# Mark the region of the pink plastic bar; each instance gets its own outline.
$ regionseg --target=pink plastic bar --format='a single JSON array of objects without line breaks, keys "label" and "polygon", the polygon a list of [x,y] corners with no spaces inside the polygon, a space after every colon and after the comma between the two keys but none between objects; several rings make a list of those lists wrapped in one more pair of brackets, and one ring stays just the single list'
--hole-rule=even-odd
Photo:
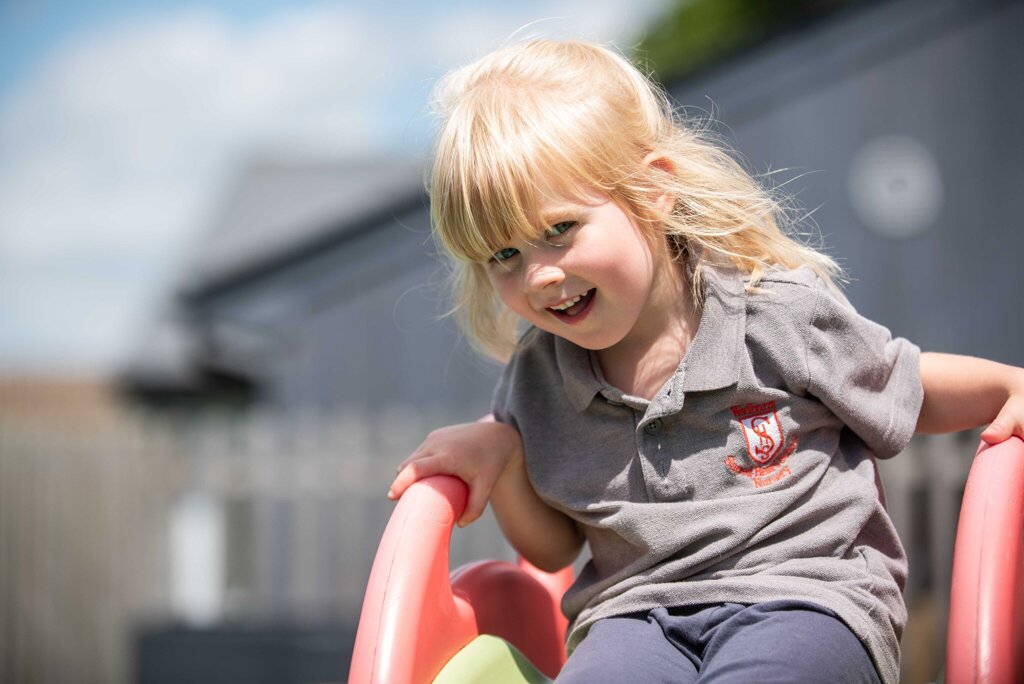
[{"label": "pink plastic bar", "polygon": [[560,609],[560,599],[572,581],[572,567],[553,574],[545,573],[521,559],[518,566],[503,561],[487,560],[462,566],[451,574],[454,595],[465,599],[473,608],[480,633],[500,636],[523,652],[535,667],[552,679],[557,675],[565,661],[565,635],[567,621]]},{"label": "pink plastic bar", "polygon": [[501,635],[520,649],[545,675],[554,676],[564,661],[565,620],[558,609],[560,597],[571,581],[571,567],[550,576],[522,562],[520,567],[494,560],[465,565],[449,577],[449,540],[455,522],[464,510],[467,493],[465,484],[455,477],[437,476],[416,482],[401,497],[387,526],[376,555],[364,599],[348,681],[352,684],[417,684],[430,682],[455,654],[481,633]]},{"label": "pink plastic bar", "polygon": [[971,467],[961,509],[955,544],[946,658],[946,681],[950,684],[978,683],[991,684],[1015,684],[1024,681],[1024,552],[1024,443],[1017,437],[991,447],[982,444]]}]

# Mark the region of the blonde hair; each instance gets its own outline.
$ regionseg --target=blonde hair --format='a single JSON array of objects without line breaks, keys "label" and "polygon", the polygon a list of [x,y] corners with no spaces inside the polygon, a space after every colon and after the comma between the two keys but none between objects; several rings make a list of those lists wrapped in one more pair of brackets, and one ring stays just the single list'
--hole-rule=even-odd
[{"label": "blonde hair", "polygon": [[[578,41],[535,40],[503,48],[443,78],[435,92],[435,104],[440,120],[430,181],[431,211],[436,239],[454,259],[452,274],[453,311],[469,340],[490,356],[505,361],[515,348],[517,318],[499,300],[487,277],[486,264],[493,253],[517,240],[536,241],[539,227],[531,220],[546,197],[578,197],[596,190],[616,200],[650,236],[663,234],[678,257],[691,259],[694,301],[700,302],[702,268],[706,263],[731,264],[749,277],[749,286],[754,288],[769,268],[809,266],[830,283],[841,273],[834,261],[781,229],[791,224],[782,204],[718,144],[713,143],[706,126],[687,124],[663,91],[620,54],[606,47]],[[676,199],[670,212],[658,209],[657,198],[667,193]],[[651,152],[665,163],[644,163]]]}]

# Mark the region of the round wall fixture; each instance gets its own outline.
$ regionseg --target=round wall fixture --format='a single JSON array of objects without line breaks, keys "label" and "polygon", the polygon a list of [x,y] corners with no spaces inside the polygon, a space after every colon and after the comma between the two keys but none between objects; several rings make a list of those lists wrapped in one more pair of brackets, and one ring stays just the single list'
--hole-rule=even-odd
[{"label": "round wall fixture", "polygon": [[940,171],[932,153],[922,142],[905,135],[875,138],[867,143],[855,156],[850,166],[848,178],[848,193],[851,204],[858,217],[869,230],[890,238],[904,238],[923,233],[937,221],[943,205],[943,186]]}]

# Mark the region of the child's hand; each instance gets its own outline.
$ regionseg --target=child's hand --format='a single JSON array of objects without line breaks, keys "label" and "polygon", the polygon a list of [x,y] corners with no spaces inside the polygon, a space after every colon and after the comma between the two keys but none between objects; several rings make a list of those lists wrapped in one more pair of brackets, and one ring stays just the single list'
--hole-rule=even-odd
[{"label": "child's hand", "polygon": [[1014,435],[1024,438],[1024,394],[1011,394],[996,417],[982,433],[980,438],[988,444],[996,444],[1004,441]]},{"label": "child's hand", "polygon": [[398,474],[388,490],[388,498],[397,500],[412,483],[425,477],[439,474],[454,475],[463,480],[469,488],[469,496],[465,510],[458,523],[461,528],[476,520],[483,512],[493,489],[500,477],[511,467],[522,462],[522,439],[515,428],[502,423],[488,421],[444,427],[431,432],[421,445],[398,468]]}]

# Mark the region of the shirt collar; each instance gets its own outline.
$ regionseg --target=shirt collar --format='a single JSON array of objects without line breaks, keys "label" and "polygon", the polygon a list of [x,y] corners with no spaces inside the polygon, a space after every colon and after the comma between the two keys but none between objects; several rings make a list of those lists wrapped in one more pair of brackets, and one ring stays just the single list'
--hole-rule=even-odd
[{"label": "shirt collar", "polygon": [[563,380],[563,385],[570,401],[577,412],[582,412],[588,407],[596,394],[602,391],[604,387],[593,367],[589,351],[570,342],[561,337],[555,336],[555,350],[556,362]]},{"label": "shirt collar", "polygon": [[[736,269],[703,265],[703,278],[704,297],[701,318],[698,330],[682,363],[671,379],[673,393],[680,397],[682,393],[690,391],[707,391],[724,388],[737,382],[739,378],[740,360],[745,341],[746,294],[744,278]],[[593,366],[596,360],[589,351],[555,335],[555,354],[557,363],[569,401],[578,412],[584,411],[590,404],[596,394],[601,393],[613,401],[622,401],[622,394],[605,384],[600,378],[599,370]]]},{"label": "shirt collar", "polygon": [[702,270],[702,281],[704,285],[704,298],[699,327],[681,367],[682,371],[675,374],[673,381],[681,391],[707,391],[724,388],[738,382],[741,356],[745,347],[746,313],[746,289],[744,276],[737,270],[729,267],[716,267],[705,265]]}]

